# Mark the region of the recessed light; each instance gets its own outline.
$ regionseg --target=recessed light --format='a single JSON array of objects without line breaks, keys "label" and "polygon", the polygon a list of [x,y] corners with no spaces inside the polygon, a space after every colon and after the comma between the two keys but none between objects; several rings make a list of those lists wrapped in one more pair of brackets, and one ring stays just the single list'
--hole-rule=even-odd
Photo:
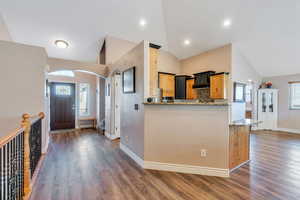
[{"label": "recessed light", "polygon": [[141,27],[145,27],[147,25],[147,21],[144,19],[140,19],[140,22],[139,23]]},{"label": "recessed light", "polygon": [[184,39],[184,45],[186,45],[186,46],[190,45],[191,41],[190,43],[190,40],[186,39],[185,41]]},{"label": "recessed light", "polygon": [[55,44],[58,48],[68,48],[69,45],[68,42],[67,42],[63,40],[57,40],[56,39]]},{"label": "recessed light", "polygon": [[248,79],[248,82],[252,82],[252,80],[250,79]]},{"label": "recessed light", "polygon": [[223,26],[226,27],[230,27],[232,23],[231,19],[225,19],[223,22]]}]

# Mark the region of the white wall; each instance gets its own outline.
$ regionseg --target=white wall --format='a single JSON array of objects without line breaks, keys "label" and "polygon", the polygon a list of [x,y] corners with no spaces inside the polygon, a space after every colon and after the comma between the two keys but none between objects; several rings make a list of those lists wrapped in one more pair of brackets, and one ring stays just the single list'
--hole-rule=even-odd
[{"label": "white wall", "polygon": [[106,44],[106,65],[111,65],[115,62],[117,61],[123,56],[137,45],[137,43],[126,40],[120,39],[112,36],[108,36],[105,38]]},{"label": "white wall", "polygon": [[0,114],[1,117],[19,117],[24,113],[28,113],[34,115],[44,111],[45,78],[45,73],[47,62],[47,56],[46,52],[43,48],[26,45],[10,42],[0,41],[0,64],[1,68],[0,79],[0,89],[1,93]]},{"label": "white wall", "polygon": [[[144,107],[143,103],[144,99],[144,88],[145,50],[148,49],[149,44],[143,41],[128,52],[110,67],[113,69],[121,72],[131,67],[136,66],[136,92],[128,94],[121,93],[121,129],[120,127],[121,135],[121,143],[126,146],[130,149],[140,157],[143,158],[144,156]],[[111,96],[106,98],[106,126],[107,124],[106,134],[114,134],[114,110],[112,104],[114,101],[113,96],[114,98],[113,90],[114,92],[113,81],[113,73],[106,79],[107,85],[111,84]],[[139,110],[134,110],[134,104],[139,104]]]},{"label": "white wall", "polygon": [[107,69],[105,65],[97,64],[93,63],[89,63],[77,61],[61,59],[57,58],[48,58],[48,64],[50,68],[50,72],[54,71],[63,70],[82,70],[92,72],[104,77],[106,77],[107,73]]},{"label": "white wall", "polygon": [[76,85],[76,108],[78,108],[79,108],[79,84],[82,83],[89,83],[90,87],[90,97],[89,101],[90,109],[90,114],[87,116],[79,116],[79,112],[78,109],[77,109],[76,114],[76,127],[78,127],[78,119],[91,118],[97,118],[97,104],[96,106],[97,100],[97,92],[96,94],[97,86],[97,79],[96,75],[88,74],[89,73],[78,72],[74,71],[75,77],[71,77],[59,76],[48,75],[49,82],[60,82],[75,83]]},{"label": "white wall", "polygon": [[159,50],[158,59],[158,71],[161,72],[165,72],[169,73],[180,74],[181,72],[181,64],[179,59],[171,53],[163,50],[161,50],[163,49]]},{"label": "white wall", "polygon": [[[252,82],[253,87],[253,91],[254,98],[253,96],[254,103],[253,101],[254,106],[253,107],[252,114],[254,119],[257,119],[257,91],[262,81],[262,78],[259,73],[255,70],[251,64],[243,54],[239,48],[239,47],[233,44],[232,45],[232,63],[231,68],[232,66],[231,72],[232,70],[231,76],[232,84],[235,82],[241,82],[239,83],[250,84],[249,80],[253,81]],[[246,107],[246,103],[240,103],[232,102],[231,109],[231,121],[239,120],[245,118]],[[233,99],[233,91],[232,94],[231,99]]]},{"label": "white wall", "polygon": [[12,41],[12,38],[10,34],[3,18],[1,14],[0,15],[0,40],[11,41]]},{"label": "white wall", "polygon": [[[1,93],[0,104],[0,118],[21,118],[22,114],[27,113],[31,115],[36,115],[41,112],[46,112],[45,97],[45,76],[47,61],[47,54],[44,48],[26,45],[4,41],[0,41],[0,65],[1,69],[0,78],[0,89]],[[47,140],[48,142],[48,137],[45,120],[43,120],[43,142],[42,140],[43,152]]]},{"label": "white wall", "polygon": [[300,74],[292,74],[294,75],[289,75],[270,77],[263,77],[264,81],[271,81],[273,84],[273,88],[278,89],[278,123],[277,125],[279,129],[286,130],[291,132],[295,132],[300,133],[300,125],[299,121],[300,117],[300,110],[293,110],[289,109],[289,101],[290,103],[289,96],[290,98],[289,86],[288,82],[295,81],[300,81]]}]

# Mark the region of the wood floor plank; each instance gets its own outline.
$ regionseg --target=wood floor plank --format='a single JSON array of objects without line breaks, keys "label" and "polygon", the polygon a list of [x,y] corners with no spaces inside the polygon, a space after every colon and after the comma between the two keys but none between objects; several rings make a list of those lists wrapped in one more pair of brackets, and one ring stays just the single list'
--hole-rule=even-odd
[{"label": "wood floor plank", "polygon": [[119,141],[111,141],[92,130],[86,130],[52,134],[48,153],[45,158],[32,193],[31,200],[207,200],[269,200],[300,200],[300,135],[266,131],[252,132],[251,137],[251,150],[250,154],[251,162],[233,172],[230,178],[223,178],[150,170],[145,170],[141,168],[119,148]]}]

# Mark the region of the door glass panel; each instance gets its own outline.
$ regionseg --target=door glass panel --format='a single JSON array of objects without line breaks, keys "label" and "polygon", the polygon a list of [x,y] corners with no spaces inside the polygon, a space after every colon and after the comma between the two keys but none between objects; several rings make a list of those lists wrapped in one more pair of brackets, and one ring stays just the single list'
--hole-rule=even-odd
[{"label": "door glass panel", "polygon": [[266,93],[262,93],[262,112],[266,112]]},{"label": "door glass panel", "polygon": [[62,85],[58,85],[55,87],[55,91],[56,95],[66,96],[70,96],[71,94],[71,88],[70,86]]},{"label": "door glass panel", "polygon": [[269,98],[270,99],[269,112],[273,112],[273,92],[272,92],[268,95],[270,95]]}]

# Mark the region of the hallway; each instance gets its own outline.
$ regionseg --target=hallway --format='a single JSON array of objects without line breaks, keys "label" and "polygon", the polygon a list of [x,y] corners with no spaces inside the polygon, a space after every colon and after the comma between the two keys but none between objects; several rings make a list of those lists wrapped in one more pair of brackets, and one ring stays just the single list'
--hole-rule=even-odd
[{"label": "hallway", "polygon": [[264,132],[255,133],[251,135],[251,164],[246,165],[232,173],[230,178],[223,178],[175,173],[140,169],[138,165],[119,149],[119,141],[112,142],[90,129],[83,132],[74,132],[54,134],[41,170],[33,190],[31,200],[108,200],[112,199],[119,200],[140,200],[144,199],[151,200],[163,199],[168,200],[175,200],[226,199],[284,199],[295,200],[300,198],[300,188],[296,185],[300,180],[300,136],[284,134],[268,134]]}]

